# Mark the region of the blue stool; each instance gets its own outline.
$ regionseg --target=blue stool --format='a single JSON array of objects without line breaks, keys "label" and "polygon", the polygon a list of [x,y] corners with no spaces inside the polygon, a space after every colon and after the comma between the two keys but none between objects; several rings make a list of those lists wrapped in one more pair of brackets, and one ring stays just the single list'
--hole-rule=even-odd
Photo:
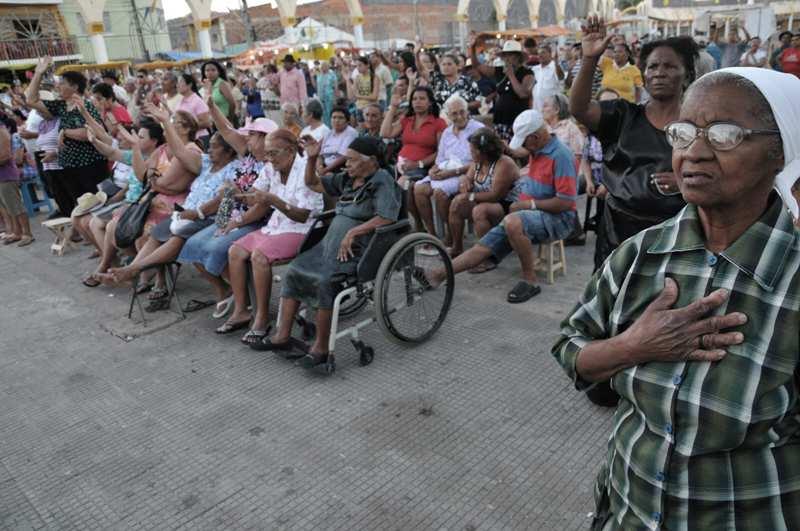
[{"label": "blue stool", "polygon": [[[23,200],[27,213],[28,217],[33,217],[37,211],[46,206],[48,214],[54,210],[50,199],[42,182],[38,176],[32,179],[28,179],[21,181],[21,188]],[[44,199],[39,200],[38,195],[37,188],[42,192]]]}]

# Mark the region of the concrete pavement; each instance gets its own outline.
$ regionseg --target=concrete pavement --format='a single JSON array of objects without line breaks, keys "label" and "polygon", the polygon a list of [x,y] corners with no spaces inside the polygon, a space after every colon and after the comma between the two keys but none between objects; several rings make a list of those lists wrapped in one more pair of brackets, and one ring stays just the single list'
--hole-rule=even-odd
[{"label": "concrete pavement", "polygon": [[[146,328],[126,320],[128,290],[83,287],[79,280],[94,265],[85,246],[60,258],[49,254],[50,235],[36,229],[37,240],[30,248],[0,247],[0,296],[3,300],[0,327],[0,529],[454,529],[585,529],[589,524],[594,476],[604,455],[611,415],[577,393],[549,353],[560,321],[573,305],[590,274],[594,237],[585,248],[567,248],[569,274],[527,304],[511,305],[504,300],[520,269],[514,255],[490,274],[458,276],[453,307],[443,328],[430,342],[416,348],[397,347],[370,326],[363,338],[377,350],[374,363],[362,368],[352,347],[344,341],[338,352],[338,371],[331,377],[311,374],[285,360],[244,348],[235,337],[214,335],[210,309],[190,315],[183,322],[166,313]],[[183,300],[210,297],[210,289],[187,269],[178,284]]]}]

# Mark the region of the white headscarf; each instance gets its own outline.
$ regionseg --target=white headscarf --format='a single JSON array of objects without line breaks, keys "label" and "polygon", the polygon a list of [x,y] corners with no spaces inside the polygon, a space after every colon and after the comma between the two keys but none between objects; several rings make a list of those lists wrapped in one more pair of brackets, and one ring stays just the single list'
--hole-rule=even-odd
[{"label": "white headscarf", "polygon": [[795,219],[800,218],[800,206],[791,191],[792,186],[800,177],[800,78],[793,75],[762,68],[746,67],[735,67],[718,70],[706,75],[713,75],[718,72],[725,72],[740,76],[752,82],[763,95],[769,104],[780,131],[783,147],[785,164],[783,170],[775,177],[775,188]]}]

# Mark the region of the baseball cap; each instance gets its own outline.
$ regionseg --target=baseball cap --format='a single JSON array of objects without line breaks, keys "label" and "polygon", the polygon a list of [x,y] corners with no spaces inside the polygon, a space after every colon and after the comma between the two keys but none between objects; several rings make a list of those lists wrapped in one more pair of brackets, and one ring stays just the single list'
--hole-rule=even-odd
[{"label": "baseball cap", "polygon": [[542,114],[537,110],[531,109],[525,111],[518,115],[513,124],[513,136],[509,144],[510,149],[519,149],[522,145],[527,137],[540,129],[544,124],[544,120]]},{"label": "baseball cap", "polygon": [[520,42],[515,40],[507,40],[503,45],[501,53],[522,53],[522,46]]},{"label": "baseball cap", "polygon": [[257,118],[238,130],[238,132],[245,135],[251,132],[255,132],[259,133],[268,134],[278,129],[278,125],[273,121],[267,118]]}]

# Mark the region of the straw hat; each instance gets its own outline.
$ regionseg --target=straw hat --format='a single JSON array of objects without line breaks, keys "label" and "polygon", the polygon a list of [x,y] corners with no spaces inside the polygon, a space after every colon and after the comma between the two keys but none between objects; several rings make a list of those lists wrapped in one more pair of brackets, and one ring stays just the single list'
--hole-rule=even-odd
[{"label": "straw hat", "polygon": [[81,216],[87,214],[104,206],[108,198],[107,194],[99,190],[96,194],[89,193],[85,193],[77,199],[77,205],[71,214],[71,217]]}]

